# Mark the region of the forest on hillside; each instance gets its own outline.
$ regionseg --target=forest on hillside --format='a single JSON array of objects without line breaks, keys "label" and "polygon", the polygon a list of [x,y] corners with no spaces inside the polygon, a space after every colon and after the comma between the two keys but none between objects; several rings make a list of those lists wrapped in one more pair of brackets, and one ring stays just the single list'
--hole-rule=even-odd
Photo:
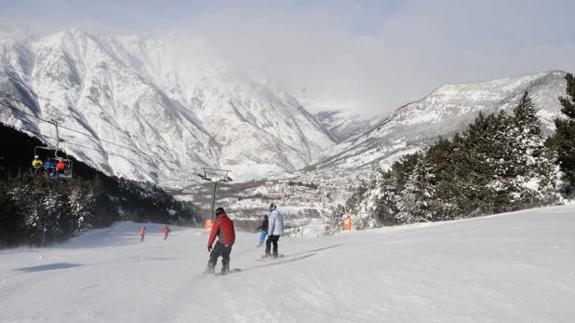
[{"label": "forest on hillside", "polygon": [[[0,154],[0,247],[23,244],[40,245],[67,239],[75,234],[89,229],[107,226],[117,220],[129,220],[141,222],[150,222],[169,223],[181,225],[194,225],[198,221],[196,208],[192,203],[175,200],[172,196],[160,188],[150,184],[140,183],[106,175],[69,156],[73,166],[71,178],[60,178],[56,176],[50,176],[45,172],[34,174],[31,163],[34,158],[34,147],[42,147],[47,145],[39,140],[0,123],[0,138],[2,138],[2,147]],[[38,156],[45,160],[50,156]]]},{"label": "forest on hillside", "polygon": [[387,170],[376,167],[370,179],[363,183],[358,191],[343,205],[339,205],[335,211],[330,226],[332,231],[341,228],[342,218],[350,215],[357,229],[399,224],[448,220],[492,214],[561,203],[564,199],[573,197],[575,193],[575,78],[569,73],[566,77],[567,82],[566,97],[560,97],[564,118],[555,119],[556,132],[546,139],[528,93],[524,93],[511,114],[500,113],[488,115],[480,114],[466,130],[450,139],[442,138],[426,150],[406,156]]}]

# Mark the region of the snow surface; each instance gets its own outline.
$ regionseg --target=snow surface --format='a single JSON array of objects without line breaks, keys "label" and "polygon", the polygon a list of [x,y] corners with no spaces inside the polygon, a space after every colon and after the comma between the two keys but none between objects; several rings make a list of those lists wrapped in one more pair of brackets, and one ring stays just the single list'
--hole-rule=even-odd
[{"label": "snow surface", "polygon": [[0,251],[0,321],[8,322],[434,322],[572,322],[575,315],[575,256],[575,205],[536,209],[470,220],[401,226],[315,238],[280,238],[280,252],[287,256],[275,261],[259,261],[262,250],[255,248],[257,234],[239,232],[232,256],[232,268],[242,268],[242,272],[224,276],[205,276],[201,274],[209,255],[206,249],[207,231],[174,227],[167,241],[162,240],[160,230],[164,225],[147,224],[149,235],[143,243],[138,242],[137,230],[141,224],[119,223],[110,228],[88,232],[60,246],[37,250],[25,248]]}]

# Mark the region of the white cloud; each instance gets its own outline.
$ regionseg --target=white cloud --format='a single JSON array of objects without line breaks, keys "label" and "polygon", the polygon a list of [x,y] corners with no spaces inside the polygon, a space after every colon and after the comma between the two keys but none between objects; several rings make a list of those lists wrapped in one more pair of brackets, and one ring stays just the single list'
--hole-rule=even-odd
[{"label": "white cloud", "polygon": [[[201,37],[227,59],[250,73],[266,75],[313,107],[356,109],[362,111],[386,113],[409,101],[417,99],[444,83],[475,81],[554,69],[575,70],[575,21],[571,16],[575,8],[574,1],[515,0],[497,1],[493,0],[329,1],[233,1],[191,2],[174,0],[165,2],[137,1],[121,5],[103,1],[95,8],[87,2],[73,2],[58,0],[58,12],[51,12],[48,6],[42,5],[44,15],[28,10],[29,23],[75,24],[82,23],[108,30],[112,29],[162,32],[173,29]],[[22,1],[30,5],[39,1]],[[19,17],[12,9],[12,16]]]}]

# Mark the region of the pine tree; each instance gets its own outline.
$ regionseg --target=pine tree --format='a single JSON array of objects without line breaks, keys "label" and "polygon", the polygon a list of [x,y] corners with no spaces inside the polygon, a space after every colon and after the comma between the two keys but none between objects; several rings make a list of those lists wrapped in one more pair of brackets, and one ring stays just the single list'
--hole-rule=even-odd
[{"label": "pine tree", "polygon": [[381,169],[379,172],[378,189],[375,197],[377,200],[375,204],[376,208],[375,213],[380,222],[384,225],[393,225],[397,223],[396,216],[399,211],[399,205],[398,207],[399,198],[398,183],[397,179],[392,172],[383,172]]},{"label": "pine tree", "polygon": [[433,183],[435,176],[431,170],[431,166],[427,160],[421,155],[417,155],[418,157],[417,162],[415,166],[408,176],[405,187],[401,192],[400,200],[398,204],[399,212],[397,215],[397,221],[401,223],[411,223],[429,221],[433,220],[433,205],[435,202],[435,188]]},{"label": "pine tree", "polygon": [[530,99],[527,92],[526,92],[513,112],[512,122],[516,125],[510,135],[513,142],[513,149],[516,172],[513,180],[518,187],[517,192],[519,195],[518,199],[522,207],[536,206],[555,202],[559,197],[557,193],[558,182],[558,169],[554,165],[557,157],[555,153],[545,145],[545,137],[543,133],[541,123],[536,116],[536,112]]},{"label": "pine tree", "polygon": [[556,130],[554,135],[547,140],[547,145],[551,147],[557,152],[561,170],[564,174],[565,187],[564,192],[567,196],[571,196],[575,195],[575,79],[572,73],[566,75],[567,86],[566,91],[567,97],[560,97],[559,100],[562,106],[561,112],[567,117],[564,119],[559,118],[554,120]]},{"label": "pine tree", "polygon": [[379,205],[378,196],[381,191],[380,180],[381,173],[379,169],[375,168],[373,174],[368,182],[364,184],[358,193],[348,201],[346,205],[348,210],[352,213],[352,220],[356,229],[364,229],[376,227],[380,225],[378,215],[379,210],[378,209]]}]

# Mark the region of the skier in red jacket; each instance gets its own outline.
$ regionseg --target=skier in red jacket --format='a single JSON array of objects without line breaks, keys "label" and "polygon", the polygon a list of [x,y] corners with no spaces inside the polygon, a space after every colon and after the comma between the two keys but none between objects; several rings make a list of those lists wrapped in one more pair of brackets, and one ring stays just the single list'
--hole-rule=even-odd
[{"label": "skier in red jacket", "polygon": [[171,231],[171,230],[167,225],[160,231],[164,233],[164,240],[166,240],[168,236]]},{"label": "skier in red jacket", "polygon": [[140,238],[140,242],[143,242],[144,240],[145,235],[147,230],[145,226],[144,226],[140,228],[139,232]]},{"label": "skier in red jacket", "polygon": [[[214,273],[218,258],[222,255],[222,268],[221,272],[224,274],[229,272],[230,266],[229,268],[231,250],[235,240],[235,233],[233,221],[227,217],[223,208],[220,207],[216,209],[217,220],[214,223],[209,238],[207,248],[210,253],[210,257],[206,271],[206,273]],[[213,249],[211,248],[217,235],[218,239]]]}]

